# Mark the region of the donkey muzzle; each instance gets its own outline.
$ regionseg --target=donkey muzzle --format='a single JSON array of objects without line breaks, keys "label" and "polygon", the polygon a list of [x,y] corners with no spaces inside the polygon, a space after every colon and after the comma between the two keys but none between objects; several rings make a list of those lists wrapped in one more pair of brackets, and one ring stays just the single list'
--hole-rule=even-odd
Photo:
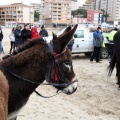
[{"label": "donkey muzzle", "polygon": [[70,84],[65,88],[62,90],[62,92],[69,95],[73,93],[77,90],[77,86],[78,82],[77,78],[74,78]]}]

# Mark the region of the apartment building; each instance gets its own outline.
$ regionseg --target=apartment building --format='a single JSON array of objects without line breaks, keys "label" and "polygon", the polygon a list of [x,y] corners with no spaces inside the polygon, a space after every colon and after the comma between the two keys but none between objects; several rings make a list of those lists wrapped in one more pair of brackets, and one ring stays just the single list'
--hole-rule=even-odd
[{"label": "apartment building", "polygon": [[32,7],[24,4],[22,3],[16,3],[14,4],[8,5],[4,5],[0,6],[0,25],[2,25],[8,27],[14,27],[18,24],[30,23],[34,23],[34,11]]},{"label": "apartment building", "polygon": [[34,12],[40,13],[39,14],[39,20],[41,20],[41,4],[39,3],[30,3],[30,6],[32,6],[34,10]]},{"label": "apartment building", "polygon": [[87,22],[90,23],[97,24],[101,24],[103,21],[103,12],[99,10],[95,10],[91,9],[87,11]]},{"label": "apartment building", "polygon": [[60,25],[58,24],[63,25],[71,24],[72,20],[71,22],[71,14],[72,4],[72,0],[53,0],[55,1],[51,0],[41,0],[42,4],[41,15],[43,20],[45,20],[45,23],[49,25],[53,24]]},{"label": "apartment building", "polygon": [[76,10],[79,9],[79,5],[77,1],[72,1],[72,10]]},{"label": "apartment building", "polygon": [[88,10],[91,9],[95,9],[95,0],[87,0],[84,5],[83,4],[84,9]]},{"label": "apartment building", "polygon": [[40,3],[30,3],[30,6],[32,6],[34,10],[35,13],[35,11],[39,13],[40,13],[41,5]]},{"label": "apartment building", "polygon": [[109,22],[113,23],[113,21],[120,21],[120,0],[96,0],[96,10],[101,10],[101,9],[105,10],[105,15],[106,13],[106,11],[109,16],[107,19],[107,22]]}]

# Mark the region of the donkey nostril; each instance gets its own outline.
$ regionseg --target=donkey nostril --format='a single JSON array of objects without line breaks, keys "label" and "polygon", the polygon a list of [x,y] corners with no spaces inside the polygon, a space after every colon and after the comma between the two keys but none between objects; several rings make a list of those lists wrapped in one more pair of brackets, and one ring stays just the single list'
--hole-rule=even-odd
[{"label": "donkey nostril", "polygon": [[77,88],[76,89],[75,87],[74,92],[76,92]]}]

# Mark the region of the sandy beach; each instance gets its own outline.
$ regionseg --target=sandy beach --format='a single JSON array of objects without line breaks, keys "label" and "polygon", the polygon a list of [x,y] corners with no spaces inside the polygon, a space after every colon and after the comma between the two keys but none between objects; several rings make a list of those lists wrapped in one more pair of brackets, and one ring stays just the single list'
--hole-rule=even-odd
[{"label": "sandy beach", "polygon": [[[37,96],[34,92],[31,96],[28,102],[24,108],[23,108],[19,114],[18,119],[19,120],[120,120],[120,91],[118,91],[118,87],[116,84],[115,69],[114,71],[111,78],[108,78],[107,73],[107,68],[109,64],[109,62],[106,58],[106,60],[102,60],[102,63],[94,63],[96,62],[91,63],[89,62],[89,58],[83,55],[73,55],[73,64],[74,70],[79,81],[78,89],[77,90],[74,94],[70,95],[60,94],[57,96],[47,99]],[[52,95],[56,93],[56,89],[51,86],[39,86],[37,89],[40,93],[46,96]],[[3,29],[4,36],[3,44],[5,52],[8,53],[9,51],[9,39],[8,37],[11,29]]]}]

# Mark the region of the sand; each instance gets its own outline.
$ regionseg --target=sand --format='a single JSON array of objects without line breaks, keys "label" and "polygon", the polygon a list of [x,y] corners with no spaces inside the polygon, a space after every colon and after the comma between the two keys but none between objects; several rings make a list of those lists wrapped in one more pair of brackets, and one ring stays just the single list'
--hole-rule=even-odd
[{"label": "sand", "polygon": [[[107,68],[109,64],[109,62],[107,59],[102,61],[102,63],[94,63],[96,62],[91,63],[89,62],[89,58],[84,56],[85,55],[73,55],[73,62],[74,70],[79,81],[78,87],[77,91],[73,94],[71,95],[67,95],[63,93],[56,96],[52,98],[47,99],[39,97],[34,92],[31,96],[28,102],[24,108],[23,108],[19,114],[18,119],[19,120],[120,120],[120,91],[118,91],[118,87],[116,84],[115,69],[114,71],[111,78],[107,78]],[[40,86],[36,89],[42,94],[47,96],[55,94],[56,90],[56,89],[51,86]],[[5,35],[5,37],[3,41],[4,48],[6,52],[6,54],[9,50],[9,41],[8,37],[10,30],[11,29],[4,29],[3,31]]]}]

